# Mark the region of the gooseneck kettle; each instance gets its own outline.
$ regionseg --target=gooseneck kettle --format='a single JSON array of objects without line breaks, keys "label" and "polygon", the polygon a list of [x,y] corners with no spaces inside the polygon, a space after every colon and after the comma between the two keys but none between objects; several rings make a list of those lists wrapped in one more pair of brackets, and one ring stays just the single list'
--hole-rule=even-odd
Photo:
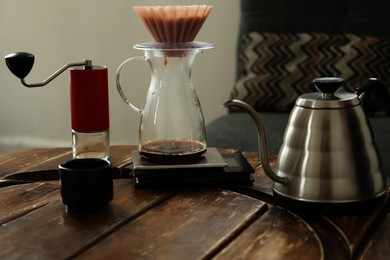
[{"label": "gooseneck kettle", "polygon": [[291,112],[279,153],[277,171],[273,172],[268,162],[268,155],[264,128],[258,113],[244,101],[234,100],[226,101],[225,106],[238,108],[248,113],[254,120],[258,129],[259,139],[259,147],[265,173],[273,180],[273,192],[276,199],[282,204],[298,208],[312,208],[329,210],[368,207],[381,202],[386,194],[387,184],[369,121],[361,105],[361,99],[368,86],[382,83],[374,79],[369,80],[353,93],[338,91],[343,82],[342,78],[315,78],[314,83],[319,92],[303,94],[296,100],[295,105]]}]

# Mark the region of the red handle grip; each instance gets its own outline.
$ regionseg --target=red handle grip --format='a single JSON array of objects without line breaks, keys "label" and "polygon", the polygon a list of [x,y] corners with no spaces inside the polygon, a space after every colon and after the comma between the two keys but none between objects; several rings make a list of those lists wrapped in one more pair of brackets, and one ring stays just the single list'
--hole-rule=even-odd
[{"label": "red handle grip", "polygon": [[86,70],[82,67],[74,67],[70,69],[70,88],[71,110],[71,115],[72,129],[79,132],[92,132],[108,130],[109,128],[109,106],[108,83],[108,75],[106,67],[94,66],[91,70]]}]

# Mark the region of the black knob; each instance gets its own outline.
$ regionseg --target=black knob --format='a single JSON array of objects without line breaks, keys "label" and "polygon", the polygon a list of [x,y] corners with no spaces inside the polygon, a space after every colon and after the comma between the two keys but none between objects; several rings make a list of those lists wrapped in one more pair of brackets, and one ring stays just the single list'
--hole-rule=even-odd
[{"label": "black knob", "polygon": [[342,78],[334,77],[321,77],[323,78],[318,78],[313,80],[313,82],[318,90],[324,94],[328,94],[333,95],[342,85],[344,80]]},{"label": "black knob", "polygon": [[17,53],[12,53],[5,56],[5,61],[7,66],[12,73],[17,77],[21,79],[25,78],[28,75],[32,68],[34,63],[34,55],[30,53],[24,52],[15,52]]}]

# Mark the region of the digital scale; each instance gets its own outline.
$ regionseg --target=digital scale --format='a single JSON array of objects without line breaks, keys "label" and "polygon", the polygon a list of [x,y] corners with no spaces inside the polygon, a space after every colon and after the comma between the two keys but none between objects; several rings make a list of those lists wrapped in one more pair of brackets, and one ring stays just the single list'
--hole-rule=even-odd
[{"label": "digital scale", "polygon": [[216,148],[208,148],[207,153],[196,162],[184,164],[158,164],[141,157],[138,151],[132,151],[133,161],[133,177],[135,186],[165,186],[207,184],[244,184],[248,185],[252,184],[253,180],[252,174],[254,170],[242,154],[238,152],[230,154],[225,154],[221,155]]}]

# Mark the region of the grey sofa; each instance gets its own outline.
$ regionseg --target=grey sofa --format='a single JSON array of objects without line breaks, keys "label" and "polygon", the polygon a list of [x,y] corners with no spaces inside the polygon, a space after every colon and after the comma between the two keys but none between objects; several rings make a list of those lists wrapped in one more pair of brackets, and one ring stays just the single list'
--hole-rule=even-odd
[{"label": "grey sofa", "polygon": [[[390,1],[384,0],[359,1],[349,0],[326,1],[298,0],[293,1],[275,0],[241,0],[241,16],[237,52],[237,78],[230,97],[246,101],[258,111],[266,129],[268,148],[271,153],[278,153],[290,112],[297,97],[304,93],[316,91],[311,83],[314,78],[324,76],[338,76],[345,79],[345,89],[352,92],[360,84],[370,77],[378,77],[390,87]],[[207,124],[208,145],[212,146],[251,151],[258,151],[257,134],[254,124],[248,115],[237,111],[228,111],[228,113]],[[364,106],[370,121],[386,174],[390,177],[390,126],[388,88],[385,94],[374,92],[365,99]]]}]

